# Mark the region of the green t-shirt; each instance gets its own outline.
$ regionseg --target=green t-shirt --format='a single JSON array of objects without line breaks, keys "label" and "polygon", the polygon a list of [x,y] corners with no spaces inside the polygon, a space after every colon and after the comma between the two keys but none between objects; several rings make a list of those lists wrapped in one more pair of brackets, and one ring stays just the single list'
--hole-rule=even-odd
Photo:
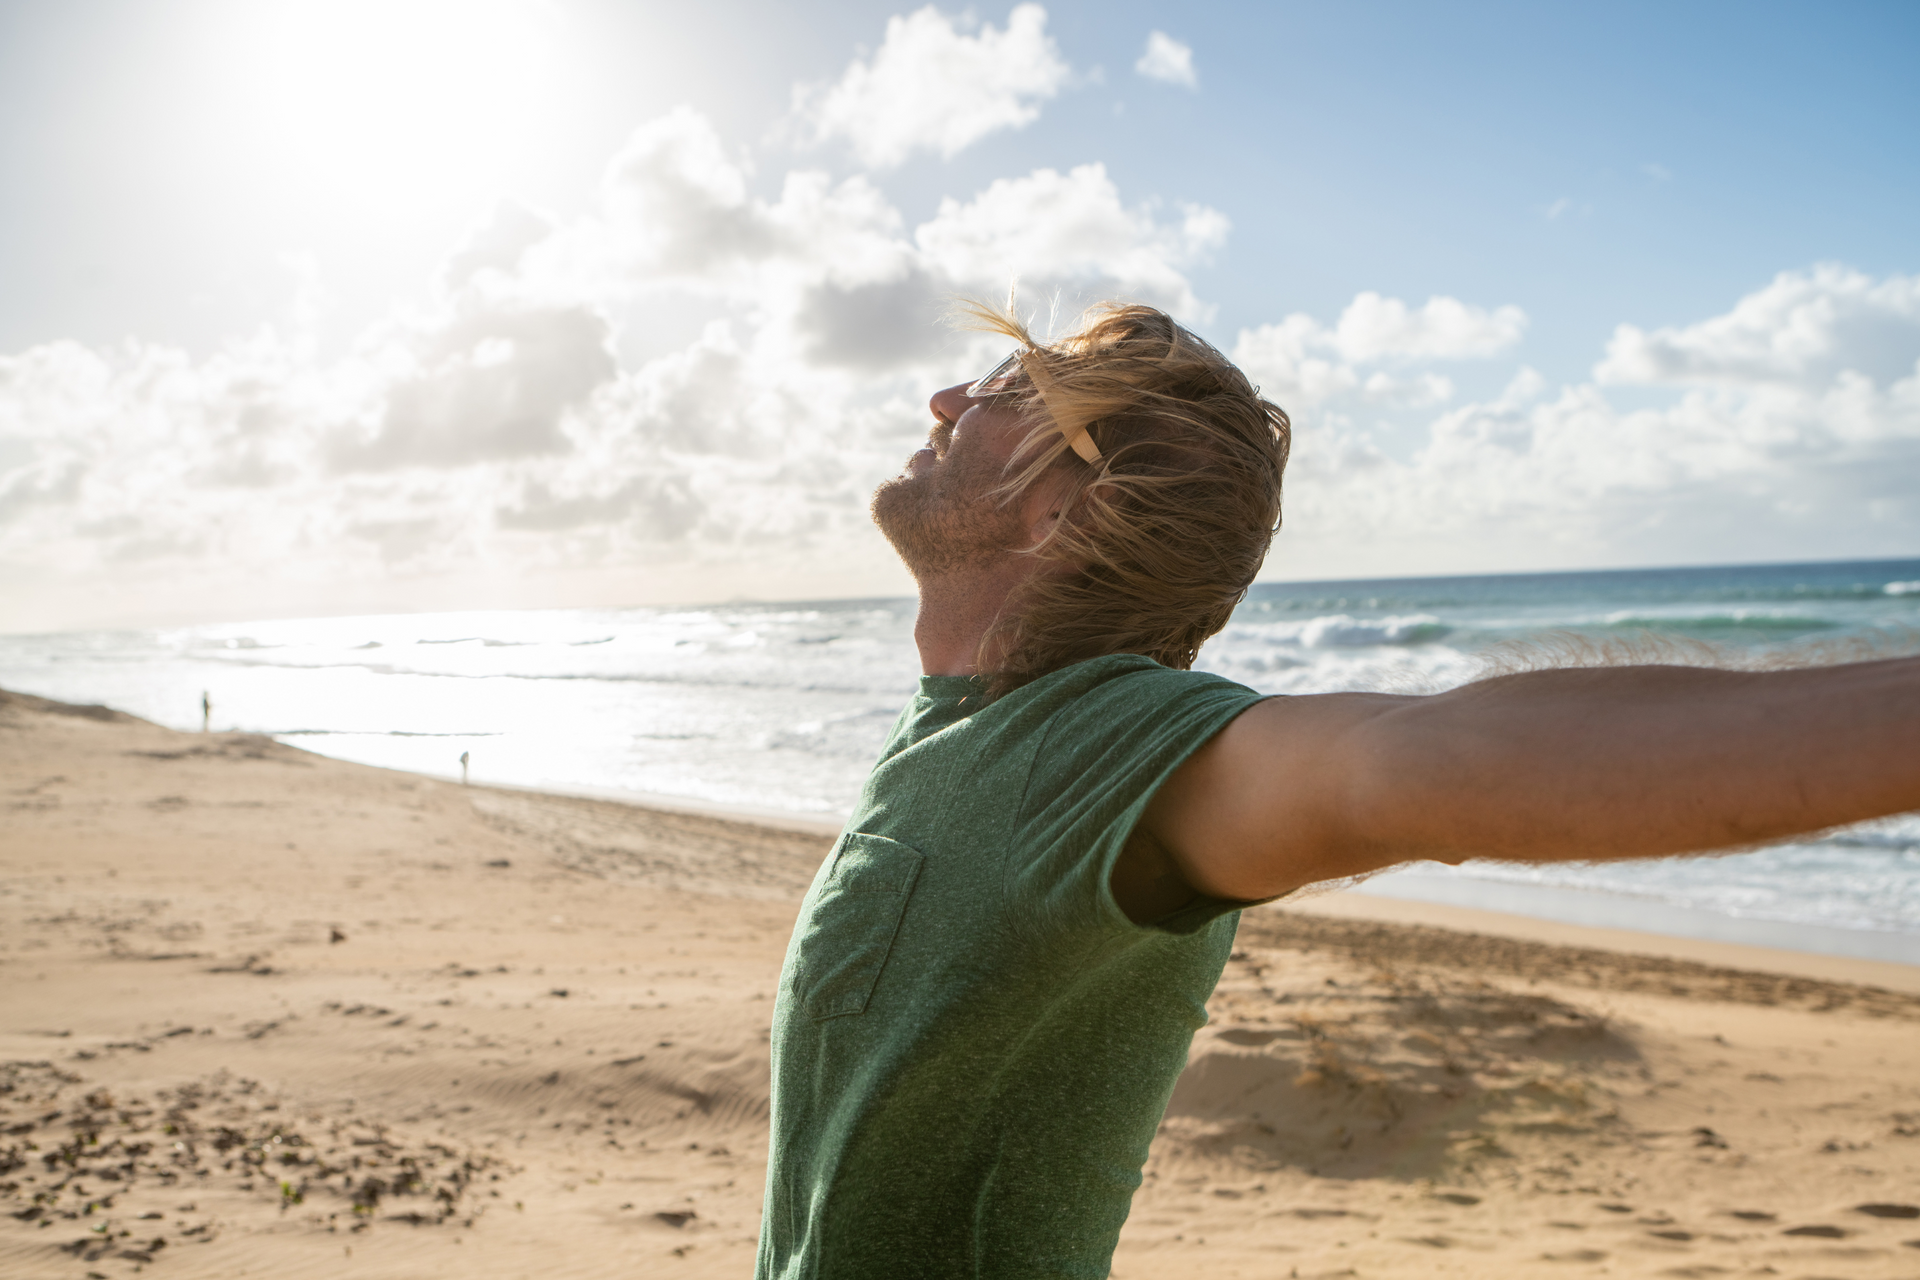
[{"label": "green t-shirt", "polygon": [[783,968],[772,1028],[771,1152],[758,1264],[760,1280],[1104,1277],[1160,1118],[1230,949],[1237,921],[1233,903],[1205,900],[1151,927],[1132,924],[1111,897],[1110,869],[1156,789],[1189,755],[1260,696],[1220,677],[1170,670],[1140,655],[1111,655],[1058,670],[990,704],[966,677],[927,677],[895,726],[847,827],[806,894]]}]

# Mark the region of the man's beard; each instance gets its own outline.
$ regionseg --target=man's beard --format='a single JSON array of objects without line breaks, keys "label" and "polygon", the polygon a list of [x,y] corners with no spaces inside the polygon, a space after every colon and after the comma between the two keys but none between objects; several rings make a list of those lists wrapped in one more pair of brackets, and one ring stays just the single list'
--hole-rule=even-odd
[{"label": "man's beard", "polygon": [[[1016,512],[998,504],[990,494],[1005,478],[991,460],[947,455],[918,473],[910,471],[882,483],[872,495],[871,516],[918,582],[941,578],[1000,558],[1019,545],[1021,522]],[[935,439],[937,452],[946,439]]]}]

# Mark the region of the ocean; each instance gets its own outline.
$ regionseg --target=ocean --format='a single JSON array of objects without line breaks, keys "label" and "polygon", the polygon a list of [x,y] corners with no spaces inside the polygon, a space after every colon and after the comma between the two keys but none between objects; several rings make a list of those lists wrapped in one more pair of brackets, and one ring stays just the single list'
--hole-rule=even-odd
[{"label": "ocean", "polygon": [[[71,701],[103,703],[177,729],[200,729],[204,693],[213,729],[261,732],[319,754],[457,779],[463,753],[473,782],[828,818],[844,814],[917,676],[909,598],[675,608],[469,612],[302,619],[136,631],[0,636],[0,687]],[[1298,694],[1340,690],[1438,691],[1476,677],[1504,655],[1614,645],[1712,646],[1758,659],[1811,646],[1839,658],[1920,649],[1920,560],[1257,585],[1197,665],[1269,693]],[[1902,815],[1747,854],[1620,864],[1414,866],[1369,881],[1362,890],[1570,920],[1920,963],[1920,815]]]}]

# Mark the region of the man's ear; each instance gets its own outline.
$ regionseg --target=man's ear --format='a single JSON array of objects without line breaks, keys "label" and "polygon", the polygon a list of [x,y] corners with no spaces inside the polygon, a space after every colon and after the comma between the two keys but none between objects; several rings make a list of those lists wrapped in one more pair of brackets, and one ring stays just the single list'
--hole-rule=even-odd
[{"label": "man's ear", "polygon": [[1036,545],[1050,533],[1062,515],[1072,487],[1071,477],[1064,471],[1055,469],[1041,476],[1030,486],[1023,497],[1021,514],[1028,530],[1028,546]]}]

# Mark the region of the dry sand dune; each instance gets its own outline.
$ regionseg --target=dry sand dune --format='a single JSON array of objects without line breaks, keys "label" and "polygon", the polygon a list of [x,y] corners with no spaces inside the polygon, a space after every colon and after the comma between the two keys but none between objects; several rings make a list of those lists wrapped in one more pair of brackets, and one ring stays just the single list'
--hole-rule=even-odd
[{"label": "dry sand dune", "polygon": [[[744,1276],[750,1274],[765,1156],[766,1019],[795,900],[828,842],[821,834],[573,799],[457,786],[318,758],[257,737],[177,734],[113,713],[0,694],[0,1272],[7,1277],[236,1276]],[[1115,1266],[1116,1276],[1538,1275],[1920,1277],[1920,995],[1878,987],[1751,969],[1330,916],[1310,909],[1251,912],[1163,1126]]]}]

